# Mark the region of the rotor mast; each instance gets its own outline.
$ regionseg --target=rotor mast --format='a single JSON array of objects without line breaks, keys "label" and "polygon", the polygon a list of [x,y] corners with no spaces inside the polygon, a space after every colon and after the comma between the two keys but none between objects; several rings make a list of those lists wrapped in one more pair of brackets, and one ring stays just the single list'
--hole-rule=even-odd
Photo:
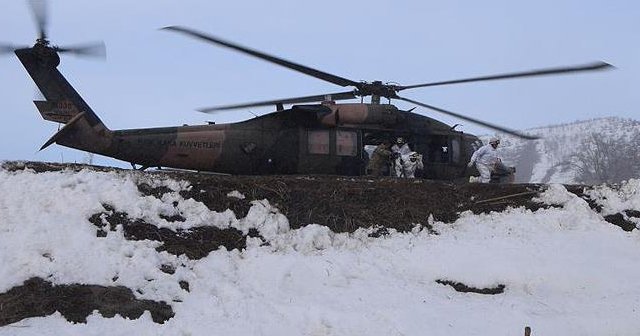
[{"label": "rotor mast", "polygon": [[[376,104],[376,105],[380,104],[380,94],[376,92],[375,92],[371,94],[371,104]],[[382,86],[382,82],[380,81],[374,81],[371,83],[375,86]]]}]

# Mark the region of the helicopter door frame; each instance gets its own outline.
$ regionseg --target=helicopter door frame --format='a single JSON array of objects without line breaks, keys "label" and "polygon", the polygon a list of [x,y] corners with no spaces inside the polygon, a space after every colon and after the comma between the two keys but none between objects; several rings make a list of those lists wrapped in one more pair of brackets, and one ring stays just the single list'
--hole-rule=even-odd
[{"label": "helicopter door frame", "polygon": [[349,128],[305,128],[301,127],[299,131],[299,156],[298,172],[305,174],[321,174],[332,171],[340,175],[359,175],[364,173],[364,165],[362,161],[362,134],[360,130]]},{"label": "helicopter door frame", "polygon": [[463,158],[462,147],[463,141],[463,137],[459,135],[450,136],[450,144],[449,148],[450,154],[450,158],[449,163],[455,165],[460,165],[467,164]]},{"label": "helicopter door frame", "polygon": [[335,141],[335,154],[337,166],[336,167],[336,173],[341,175],[354,176],[364,175],[366,168],[363,153],[363,149],[362,130],[351,128],[341,128],[339,127],[332,130]]},{"label": "helicopter door frame", "polygon": [[330,128],[317,127],[317,128],[300,127],[298,131],[299,138],[298,163],[298,173],[305,174],[322,174],[332,170],[334,165],[332,157],[335,157],[335,136],[332,136]]}]

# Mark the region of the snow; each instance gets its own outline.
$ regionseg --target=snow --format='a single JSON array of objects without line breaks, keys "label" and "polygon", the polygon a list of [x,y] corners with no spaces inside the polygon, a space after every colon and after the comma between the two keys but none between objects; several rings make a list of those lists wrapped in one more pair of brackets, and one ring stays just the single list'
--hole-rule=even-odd
[{"label": "snow", "polygon": [[588,193],[590,197],[597,200],[597,203],[603,207],[603,214],[612,214],[631,209],[640,209],[640,180],[631,180],[623,183],[618,191],[615,191],[603,185],[595,188]]},{"label": "snow", "polygon": [[[31,171],[0,172],[0,227],[0,292],[4,292],[31,277],[41,277],[56,284],[84,283],[108,286],[121,285],[132,289],[137,298],[168,301],[176,315],[162,325],[153,322],[148,312],[138,319],[105,318],[95,311],[85,323],[72,324],[59,314],[27,319],[0,328],[0,335],[104,335],[113,335],[522,335],[525,326],[531,326],[535,335],[637,335],[640,329],[640,241],[638,230],[627,232],[604,221],[603,216],[592,211],[586,201],[570,193],[560,184],[551,184],[536,200],[556,207],[532,211],[522,208],[480,215],[464,212],[456,222],[448,224],[430,220],[437,235],[417,228],[404,234],[391,230],[389,235],[373,239],[364,228],[351,234],[331,232],[327,227],[312,224],[292,231],[285,216],[265,200],[254,200],[247,216],[239,219],[231,211],[211,212],[203,204],[182,198],[178,191],[190,188],[187,183],[164,178],[151,179],[135,172],[62,172],[35,173]],[[218,249],[199,261],[154,250],[158,242],[126,240],[121,230],[107,232],[107,237],[96,237],[96,227],[87,221],[91,215],[105,211],[103,203],[155,225],[174,229],[210,225],[222,228],[235,227],[245,232],[255,227],[270,244],[265,245],[257,238],[248,238],[246,251]],[[600,185],[588,194],[608,213],[640,209],[640,180],[630,180],[616,190]],[[441,278],[479,288],[506,285],[504,294],[491,295],[457,292],[450,287],[435,282]],[[135,185],[144,182],[154,187],[163,186],[173,190],[161,199],[142,195]],[[159,216],[179,212],[187,221],[170,223]],[[177,268],[172,275],[159,270],[164,263]],[[182,290],[177,282],[184,280],[190,284],[190,292]],[[240,190],[227,197],[243,195]]]},{"label": "snow", "polygon": [[233,191],[228,193],[227,196],[230,197],[240,199],[245,199],[245,196],[243,194],[236,190]]}]

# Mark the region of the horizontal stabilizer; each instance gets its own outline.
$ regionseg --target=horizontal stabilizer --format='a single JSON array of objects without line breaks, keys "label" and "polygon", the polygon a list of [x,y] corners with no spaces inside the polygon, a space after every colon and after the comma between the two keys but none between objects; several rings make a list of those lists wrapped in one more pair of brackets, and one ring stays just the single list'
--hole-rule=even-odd
[{"label": "horizontal stabilizer", "polygon": [[69,100],[62,100],[57,102],[45,101],[34,101],[34,103],[44,119],[50,121],[67,124],[74,116],[78,115],[79,111],[77,107]]}]

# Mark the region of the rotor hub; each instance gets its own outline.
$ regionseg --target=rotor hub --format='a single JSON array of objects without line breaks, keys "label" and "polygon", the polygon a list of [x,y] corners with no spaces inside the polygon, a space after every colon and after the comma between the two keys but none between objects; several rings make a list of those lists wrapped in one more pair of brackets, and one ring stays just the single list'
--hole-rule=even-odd
[{"label": "rotor hub", "polygon": [[396,85],[384,84],[383,85],[382,81],[375,81],[371,82],[362,82],[358,87],[358,95],[363,96],[369,96],[369,95],[381,97],[390,98],[389,99],[397,97],[396,90]]},{"label": "rotor hub", "polygon": [[51,44],[50,43],[46,38],[38,38],[36,41],[36,45],[38,45],[47,47]]}]

